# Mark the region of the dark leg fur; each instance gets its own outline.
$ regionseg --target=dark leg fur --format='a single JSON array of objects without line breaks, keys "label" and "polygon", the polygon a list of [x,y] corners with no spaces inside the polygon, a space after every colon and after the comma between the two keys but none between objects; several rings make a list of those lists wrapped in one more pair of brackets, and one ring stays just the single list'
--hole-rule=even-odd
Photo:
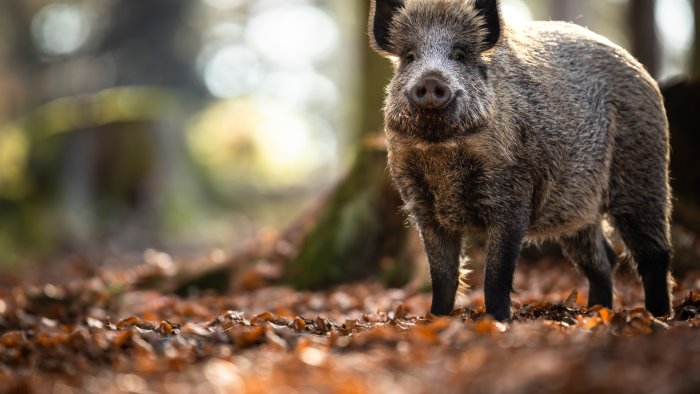
[{"label": "dark leg fur", "polygon": [[497,320],[502,321],[510,320],[511,316],[510,307],[511,303],[510,294],[513,288],[513,279],[517,258],[521,248],[524,232],[516,229],[492,230],[488,236],[486,248],[486,263],[485,268],[484,291],[486,307],[486,313],[492,316]]},{"label": "dark leg fur", "polygon": [[645,292],[645,306],[647,310],[657,317],[665,316],[670,312],[671,300],[669,281],[670,251],[658,250],[657,251],[637,253],[635,258],[638,263],[638,271],[642,278],[643,285]]},{"label": "dark leg fur", "polygon": [[669,281],[670,257],[670,246],[664,228],[666,228],[664,221],[657,221],[654,226],[647,221],[639,220],[643,218],[629,215],[619,215],[614,217],[617,229],[637,264],[637,270],[641,277],[645,293],[645,305],[647,310],[657,317],[668,315],[670,309],[671,301]]},{"label": "dark leg fur", "polygon": [[612,309],[613,296],[612,269],[616,260],[616,255],[612,247],[605,238],[599,225],[579,231],[573,236],[562,238],[560,243],[565,256],[574,262],[586,276],[589,282],[589,297],[588,306],[601,305]]},{"label": "dark leg fur", "polygon": [[459,281],[459,258],[461,250],[462,237],[461,234],[445,231],[436,226],[421,226],[421,235],[428,258],[429,262],[433,295],[431,309],[431,313],[437,315],[448,315],[452,312]]}]

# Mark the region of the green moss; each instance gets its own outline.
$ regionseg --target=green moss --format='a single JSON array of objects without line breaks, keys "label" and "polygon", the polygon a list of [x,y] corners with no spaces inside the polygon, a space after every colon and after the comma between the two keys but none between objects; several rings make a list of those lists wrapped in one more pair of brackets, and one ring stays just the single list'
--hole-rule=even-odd
[{"label": "green moss", "polygon": [[365,150],[360,153],[354,166],[346,178],[337,188],[320,219],[306,237],[298,257],[286,266],[285,281],[299,288],[320,288],[335,284],[359,279],[372,275],[379,275],[395,286],[405,283],[408,277],[406,270],[396,263],[384,270],[379,263],[382,257],[388,255],[397,255],[402,242],[395,238],[405,238],[406,231],[399,216],[395,193],[392,188],[385,170],[385,156],[383,152]]}]

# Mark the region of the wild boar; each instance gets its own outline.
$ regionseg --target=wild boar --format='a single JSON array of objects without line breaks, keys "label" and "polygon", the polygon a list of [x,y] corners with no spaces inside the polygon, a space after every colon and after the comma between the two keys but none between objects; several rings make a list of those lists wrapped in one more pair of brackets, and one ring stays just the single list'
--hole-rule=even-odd
[{"label": "wild boar", "polygon": [[417,227],[428,256],[433,292],[431,312],[442,316],[453,310],[459,275],[459,259],[465,234],[484,237],[486,254],[484,287],[486,312],[499,320],[509,320],[514,269],[523,241],[558,240],[565,255],[576,264],[589,280],[589,305],[613,306],[612,272],[617,256],[603,232],[603,220],[613,225],[635,262],[644,286],[646,308],[657,317],[670,313],[670,240],[669,133],[663,102],[656,82],[628,52],[604,38],[574,24],[559,22],[533,22],[515,27],[504,23],[497,0],[372,0],[369,22],[370,43],[376,51],[392,60],[395,73],[386,91],[385,116],[389,171],[410,216]]}]

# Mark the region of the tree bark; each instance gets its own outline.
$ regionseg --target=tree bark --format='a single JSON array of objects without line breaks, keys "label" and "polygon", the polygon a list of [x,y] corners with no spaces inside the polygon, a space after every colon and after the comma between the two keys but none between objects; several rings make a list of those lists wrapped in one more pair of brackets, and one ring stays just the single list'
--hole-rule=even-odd
[{"label": "tree bark", "polygon": [[655,27],[656,23],[655,18],[655,0],[635,0],[629,2],[628,18],[631,29],[631,49],[632,53],[647,69],[653,77],[658,78],[660,69],[660,44]]}]

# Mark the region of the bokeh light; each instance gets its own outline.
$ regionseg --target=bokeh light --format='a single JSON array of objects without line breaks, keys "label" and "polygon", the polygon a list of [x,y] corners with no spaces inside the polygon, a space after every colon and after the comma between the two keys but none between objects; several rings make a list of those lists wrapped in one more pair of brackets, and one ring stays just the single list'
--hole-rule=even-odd
[{"label": "bokeh light", "polygon": [[528,5],[522,0],[504,0],[502,5],[503,18],[510,23],[519,24],[533,20],[533,15]]},{"label": "bokeh light", "polygon": [[[292,2],[267,1],[254,4],[247,18],[237,22],[225,20],[215,24],[203,33],[204,46],[198,60],[198,67],[209,91],[216,97],[229,100],[214,110],[205,112],[191,130],[189,141],[194,155],[213,175],[225,183],[238,182],[251,183],[264,188],[308,185],[331,180],[338,162],[336,146],[338,137],[343,131],[335,123],[341,98],[335,81],[321,71],[322,67],[338,49],[340,38],[339,27],[326,11],[302,1]],[[217,9],[235,6],[234,2],[214,0],[205,3]],[[231,171],[234,165],[246,171]],[[326,170],[319,176],[321,167]],[[225,170],[216,169],[220,164]]]},{"label": "bokeh light", "polygon": [[656,22],[656,26],[661,44],[661,50],[663,55],[660,59],[661,63],[661,68],[659,79],[664,80],[678,76],[687,72],[690,54],[694,39],[695,25],[693,13],[693,9],[689,0],[657,0],[655,4]]},{"label": "bokeh light", "polygon": [[296,110],[282,103],[264,99],[234,99],[220,102],[201,114],[189,129],[188,142],[193,155],[200,161],[222,189],[243,185],[252,185],[265,190],[309,183],[311,177],[316,181],[327,179],[332,172],[328,170],[334,160],[335,148],[335,138],[331,128],[319,117],[315,117]]},{"label": "bokeh light", "polygon": [[258,84],[262,78],[261,64],[256,53],[246,46],[238,45],[230,45],[221,48],[216,51],[206,63],[204,74],[204,79],[207,87],[214,96],[222,98],[238,97],[247,93],[254,91]]},{"label": "bokeh light", "polygon": [[87,42],[91,29],[90,14],[81,6],[76,4],[62,3],[56,3],[45,6],[34,17],[31,24],[32,36],[39,49],[46,54],[51,55],[66,55],[77,51]]},{"label": "bokeh light", "polygon": [[665,45],[676,50],[687,50],[692,44],[694,31],[693,10],[689,0],[657,0],[655,6],[657,28]]},{"label": "bokeh light", "polygon": [[339,33],[335,23],[328,14],[318,8],[308,5],[287,5],[268,9],[260,12],[252,17],[246,31],[246,38],[249,44],[263,55],[270,62],[287,67],[303,66],[308,63],[323,60],[329,56],[337,48]]},{"label": "bokeh light", "polygon": [[338,92],[335,83],[327,77],[310,70],[289,71],[285,70],[278,70],[270,73],[265,77],[260,86],[259,94],[301,108],[313,108],[317,110],[331,110],[339,104]]}]

